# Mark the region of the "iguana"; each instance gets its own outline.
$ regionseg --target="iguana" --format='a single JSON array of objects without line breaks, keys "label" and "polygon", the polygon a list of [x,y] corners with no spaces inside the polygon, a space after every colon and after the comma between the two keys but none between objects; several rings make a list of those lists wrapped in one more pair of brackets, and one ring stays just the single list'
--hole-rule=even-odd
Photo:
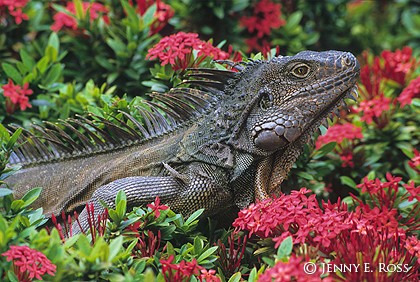
[{"label": "iguana", "polygon": [[[43,187],[40,198],[34,203],[34,207],[42,207],[47,215],[63,211],[70,212],[85,205],[89,201],[94,202],[96,212],[102,211],[101,200],[113,208],[117,192],[122,189],[126,192],[128,206],[140,206],[151,202],[157,196],[175,211],[187,215],[200,208],[205,208],[204,215],[212,215],[223,212],[231,208],[244,208],[252,202],[280,192],[280,186],[305,145],[328,115],[344,103],[344,98],[354,98],[353,94],[357,94],[355,85],[360,69],[358,61],[351,53],[335,51],[318,52],[304,51],[294,56],[279,56],[266,61],[259,60],[242,63],[223,62],[231,66],[233,70],[193,69],[185,87],[176,87],[165,94],[152,94],[154,99],[138,110],[143,117],[142,123],[128,113],[122,112],[125,119],[115,117],[113,122],[98,116],[87,118],[80,117],[61,122],[80,142],[54,124],[34,125],[31,132],[25,131],[20,141],[21,146],[16,149],[10,160],[10,164],[21,164],[23,168],[7,180],[17,198],[33,187]],[[87,214],[84,210],[78,218],[85,224]]]}]

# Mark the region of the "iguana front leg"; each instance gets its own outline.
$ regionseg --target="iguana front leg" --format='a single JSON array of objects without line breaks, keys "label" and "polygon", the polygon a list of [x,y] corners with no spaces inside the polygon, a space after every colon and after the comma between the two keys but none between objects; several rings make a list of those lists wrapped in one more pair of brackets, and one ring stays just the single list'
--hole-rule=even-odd
[{"label": "iguana front leg", "polygon": [[[186,216],[190,215],[194,211],[201,208],[205,209],[204,215],[210,215],[229,207],[233,202],[233,197],[227,185],[226,173],[223,173],[222,169],[205,164],[194,164],[189,167],[187,174],[180,176],[170,170],[171,176],[161,177],[146,177],[144,176],[123,178],[112,182],[97,189],[89,202],[93,203],[95,212],[95,218],[105,210],[99,201],[103,201],[111,208],[115,208],[115,198],[119,190],[123,190],[126,194],[128,207],[143,206],[153,201],[158,195],[162,203],[171,207],[171,209]],[[88,213],[85,207],[79,216],[79,220],[84,231],[88,230]],[[76,234],[80,232],[79,226],[75,223],[73,226],[73,233]]]}]

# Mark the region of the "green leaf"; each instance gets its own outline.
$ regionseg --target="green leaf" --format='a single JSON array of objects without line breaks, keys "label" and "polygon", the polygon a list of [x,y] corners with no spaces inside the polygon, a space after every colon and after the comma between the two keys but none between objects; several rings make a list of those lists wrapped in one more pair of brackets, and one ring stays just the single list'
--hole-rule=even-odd
[{"label": "green leaf", "polygon": [[22,76],[16,68],[10,64],[6,63],[2,63],[2,67],[7,76],[8,77],[13,80],[16,84],[22,84]]},{"label": "green leaf", "polygon": [[232,275],[228,281],[229,282],[239,282],[241,279],[241,274],[240,272],[236,272],[236,273]]},{"label": "green leaf", "polygon": [[324,156],[330,152],[334,149],[337,143],[335,142],[331,142],[322,146],[317,152],[316,157],[319,158],[323,157]]},{"label": "green leaf", "polygon": [[116,208],[116,212],[118,216],[118,222],[120,222],[124,217],[126,213],[126,200],[123,200],[119,201]]},{"label": "green leaf", "polygon": [[20,55],[22,62],[28,70],[30,70],[35,66],[35,62],[33,58],[26,52],[24,48],[21,48],[20,51]]},{"label": "green leaf", "polygon": [[7,272],[7,276],[10,282],[19,282],[18,278],[17,277],[13,271],[9,270]]},{"label": "green leaf", "polygon": [[407,200],[399,204],[398,207],[399,209],[403,209],[413,205],[418,202],[417,199],[413,199],[413,201],[409,201]]},{"label": "green leaf", "polygon": [[37,68],[42,75],[46,70],[48,66],[49,62],[49,58],[46,56],[42,57],[36,64]]},{"label": "green leaf", "polygon": [[6,150],[12,150],[14,146],[22,131],[22,128],[18,128],[13,134],[10,138],[6,145]]},{"label": "green leaf", "polygon": [[83,1],[77,0],[73,0],[74,6],[75,6],[76,14],[77,19],[83,19],[84,17],[82,2]]},{"label": "green leaf", "polygon": [[53,47],[58,53],[60,46],[60,42],[57,34],[53,32],[52,32],[48,40],[48,45],[46,46],[50,46]]},{"label": "green leaf", "polygon": [[283,240],[277,251],[277,258],[278,260],[282,260],[290,256],[291,253],[293,248],[293,241],[291,236],[288,236],[287,238]]},{"label": "green leaf", "polygon": [[253,282],[257,281],[258,276],[257,275],[257,271],[255,267],[251,270],[251,271],[248,278],[248,282]]},{"label": "green leaf", "polygon": [[143,19],[144,25],[148,26],[152,25],[151,24],[154,20],[155,19],[154,16],[156,12],[156,4],[153,4],[153,5],[149,7],[143,16]]},{"label": "green leaf", "polygon": [[201,253],[201,252],[203,248],[204,244],[203,240],[199,237],[198,236],[194,238],[194,253],[197,254]]},{"label": "green leaf", "polygon": [[6,188],[0,188],[0,197],[3,197],[9,195],[13,193],[13,190]]},{"label": "green leaf", "polygon": [[117,256],[120,251],[122,247],[123,242],[123,238],[124,237],[120,236],[114,239],[113,239],[109,245],[110,252],[109,255],[109,261],[111,261]]},{"label": "green leaf", "polygon": [[124,191],[122,189],[118,191],[115,202],[116,202],[117,205],[120,201],[124,200],[125,202],[127,199],[126,200],[126,195]]},{"label": "green leaf", "polygon": [[207,258],[215,252],[218,248],[218,246],[213,246],[215,247],[212,247],[207,250],[200,255],[197,260],[198,263],[202,262],[203,260]]},{"label": "green leaf", "polygon": [[302,178],[309,180],[313,180],[314,178],[312,177],[314,176],[306,172],[301,171],[296,173],[296,174]]},{"label": "green leaf", "polygon": [[24,207],[26,207],[33,203],[39,196],[42,190],[43,189],[38,187],[30,190],[22,197],[22,199],[24,202],[23,208]]},{"label": "green leaf", "polygon": [[49,86],[54,83],[58,82],[59,77],[60,78],[62,71],[62,66],[59,64],[54,64],[49,70],[43,81],[43,83],[45,86]]},{"label": "green leaf", "polygon": [[289,16],[286,21],[287,23],[288,28],[293,28],[299,24],[302,18],[303,14],[301,11],[296,11]]},{"label": "green leaf", "polygon": [[189,225],[201,215],[204,211],[204,209],[200,209],[196,211],[186,220],[184,225]]},{"label": "green leaf", "polygon": [[340,180],[342,184],[346,185],[352,188],[356,188],[356,184],[357,185],[350,177],[346,176],[340,176]]},{"label": "green leaf", "polygon": [[20,211],[25,203],[23,200],[14,200],[11,205],[11,208],[14,213],[15,211],[15,213]]}]

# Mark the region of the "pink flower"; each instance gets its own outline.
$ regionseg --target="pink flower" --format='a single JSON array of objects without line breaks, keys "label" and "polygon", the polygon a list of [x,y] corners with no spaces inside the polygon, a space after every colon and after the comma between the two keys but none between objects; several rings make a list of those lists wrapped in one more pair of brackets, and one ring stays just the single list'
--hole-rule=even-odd
[{"label": "pink flower", "polygon": [[202,281],[209,282],[219,282],[221,281],[220,278],[215,275],[216,271],[217,270],[213,270],[201,269],[201,273],[199,277],[199,281],[204,282]]},{"label": "pink flower", "polygon": [[56,266],[42,253],[36,250],[32,249],[27,246],[10,246],[10,249],[1,255],[6,257],[7,261],[12,261],[15,268],[15,273],[19,280],[20,281],[30,281],[35,278],[35,279],[42,280],[42,275],[47,274],[54,276],[56,271]]},{"label": "pink flower", "polygon": [[[74,30],[78,30],[78,23],[76,17],[75,18],[76,12],[74,2],[67,2],[66,8],[73,16],[71,16],[63,12],[59,12],[53,16],[54,22],[51,26],[51,30],[57,32],[64,28],[68,28]],[[107,15],[108,10],[103,4],[92,2],[94,3],[87,2],[83,2],[82,5],[84,15],[89,9],[89,18],[91,22],[96,19],[102,14],[102,17],[105,23],[109,24],[109,19]]]},{"label": "pink flower", "polygon": [[417,79],[412,80],[409,84],[401,93],[397,99],[398,101],[401,105],[401,107],[403,107],[408,104],[411,104],[413,98],[420,98],[420,77],[415,78]]},{"label": "pink flower", "polygon": [[[181,32],[162,38],[159,43],[158,43],[148,51],[146,58],[151,60],[158,58],[161,62],[162,66],[170,64],[174,70],[183,69],[183,70],[189,67],[196,67],[207,57],[211,57],[216,60],[221,60],[229,58],[229,54],[220,50],[219,48],[215,47],[209,42],[201,41],[196,33],[188,33]],[[194,58],[193,51],[198,51],[197,58]]]},{"label": "pink flower", "polygon": [[30,84],[26,83],[22,87],[18,85],[15,85],[10,78],[8,84],[2,85],[3,94],[6,98],[6,109],[7,113],[11,114],[17,109],[18,105],[23,112],[26,108],[30,108],[33,106],[29,103],[29,99],[27,96],[31,95],[34,92],[28,88]]}]

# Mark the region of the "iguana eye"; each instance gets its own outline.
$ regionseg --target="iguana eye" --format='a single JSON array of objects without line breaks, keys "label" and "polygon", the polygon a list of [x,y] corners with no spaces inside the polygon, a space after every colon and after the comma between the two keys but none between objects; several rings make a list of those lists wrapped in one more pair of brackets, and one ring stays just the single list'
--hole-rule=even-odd
[{"label": "iguana eye", "polygon": [[301,63],[297,65],[292,69],[292,74],[295,76],[299,78],[303,78],[307,77],[310,71],[310,67],[307,64]]},{"label": "iguana eye", "polygon": [[267,93],[263,93],[259,103],[259,106],[261,110],[265,111],[271,107],[272,107],[273,101],[273,96],[271,94]]}]

